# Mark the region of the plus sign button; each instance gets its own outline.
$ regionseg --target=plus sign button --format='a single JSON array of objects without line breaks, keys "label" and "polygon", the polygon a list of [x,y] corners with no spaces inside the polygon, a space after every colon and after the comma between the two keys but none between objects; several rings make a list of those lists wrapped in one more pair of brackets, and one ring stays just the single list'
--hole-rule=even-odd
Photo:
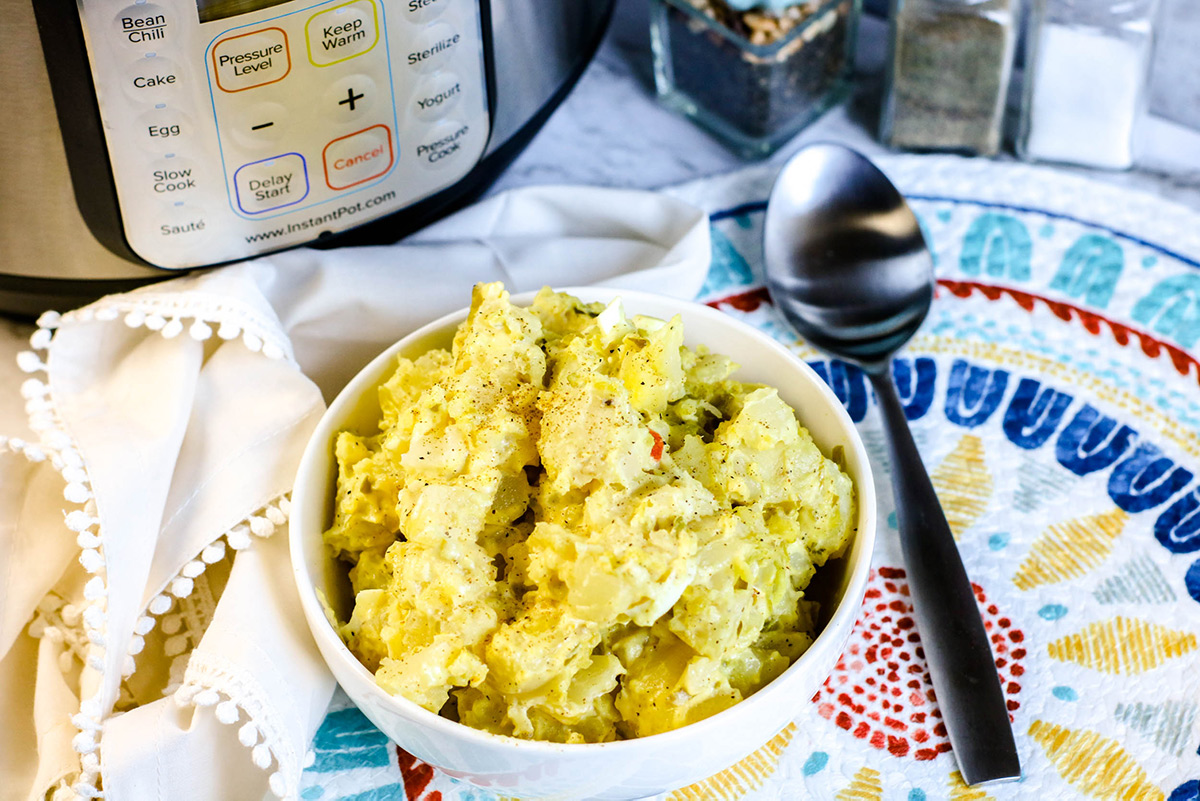
[{"label": "plus sign button", "polygon": [[378,95],[376,84],[368,75],[356,74],[342,77],[335,81],[324,91],[323,112],[334,120],[347,122],[358,120],[370,113],[375,106]]}]

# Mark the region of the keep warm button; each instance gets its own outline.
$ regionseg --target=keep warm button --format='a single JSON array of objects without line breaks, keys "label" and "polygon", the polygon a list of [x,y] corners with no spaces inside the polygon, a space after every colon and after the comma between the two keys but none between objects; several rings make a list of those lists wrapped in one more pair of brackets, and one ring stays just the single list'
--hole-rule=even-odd
[{"label": "keep warm button", "polygon": [[383,175],[391,168],[395,158],[390,129],[384,125],[376,125],[333,140],[326,145],[323,154],[326,182],[331,189],[343,190]]},{"label": "keep warm button", "polygon": [[234,175],[238,207],[245,214],[256,214],[288,206],[301,201],[307,196],[309,189],[304,158],[296,152],[242,165]]}]

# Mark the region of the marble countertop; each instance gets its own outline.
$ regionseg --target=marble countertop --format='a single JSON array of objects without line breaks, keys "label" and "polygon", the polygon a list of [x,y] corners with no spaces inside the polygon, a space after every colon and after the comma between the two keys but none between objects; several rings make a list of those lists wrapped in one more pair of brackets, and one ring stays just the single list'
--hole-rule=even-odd
[{"label": "marble countertop", "polygon": [[[492,189],[496,191],[529,184],[572,183],[639,188],[655,188],[736,170],[750,165],[684,118],[658,105],[653,95],[647,0],[617,0],[612,25],[596,57],[566,101]],[[821,140],[841,141],[871,155],[890,152],[875,140],[887,47],[887,25],[879,19],[867,16],[860,29],[856,91],[847,103],[829,112],[768,159],[779,164],[804,143]],[[1134,187],[1200,210],[1200,136],[1148,118],[1139,130],[1139,168],[1122,173],[1063,167],[1066,171],[1121,185]]]}]

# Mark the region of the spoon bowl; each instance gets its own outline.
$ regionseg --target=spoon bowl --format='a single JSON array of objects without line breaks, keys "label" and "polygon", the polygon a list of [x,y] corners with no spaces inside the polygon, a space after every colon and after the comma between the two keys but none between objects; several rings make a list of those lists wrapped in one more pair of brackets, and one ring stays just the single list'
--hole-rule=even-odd
[{"label": "spoon bowl", "polygon": [[768,289],[779,308],[807,341],[871,372],[886,370],[892,354],[911,338],[925,318],[933,296],[933,263],[916,217],[898,191],[875,165],[853,150],[833,144],[818,144],[802,149],[782,170],[770,197],[764,235]]},{"label": "spoon bowl", "polygon": [[933,264],[917,219],[897,189],[867,158],[841,145],[816,144],[801,150],[782,170],[770,197],[764,227],[764,252],[768,292],[783,314],[809,343],[865,370],[874,390],[888,438],[898,531],[917,625],[935,693],[962,776],[968,785],[1021,778],[1020,767],[1005,700],[987,635],[953,535],[908,426],[906,415],[891,376],[891,358],[918,330],[932,303],[934,283]]}]

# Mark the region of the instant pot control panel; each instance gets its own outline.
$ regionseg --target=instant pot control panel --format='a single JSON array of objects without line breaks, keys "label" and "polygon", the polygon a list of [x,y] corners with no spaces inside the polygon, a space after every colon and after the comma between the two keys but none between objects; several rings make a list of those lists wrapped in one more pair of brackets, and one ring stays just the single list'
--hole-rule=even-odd
[{"label": "instant pot control panel", "polygon": [[489,136],[489,104],[480,0],[81,0],[80,15],[126,240],[132,251],[154,266],[179,269],[222,263],[315,240],[400,210],[461,180],[481,158]]}]

